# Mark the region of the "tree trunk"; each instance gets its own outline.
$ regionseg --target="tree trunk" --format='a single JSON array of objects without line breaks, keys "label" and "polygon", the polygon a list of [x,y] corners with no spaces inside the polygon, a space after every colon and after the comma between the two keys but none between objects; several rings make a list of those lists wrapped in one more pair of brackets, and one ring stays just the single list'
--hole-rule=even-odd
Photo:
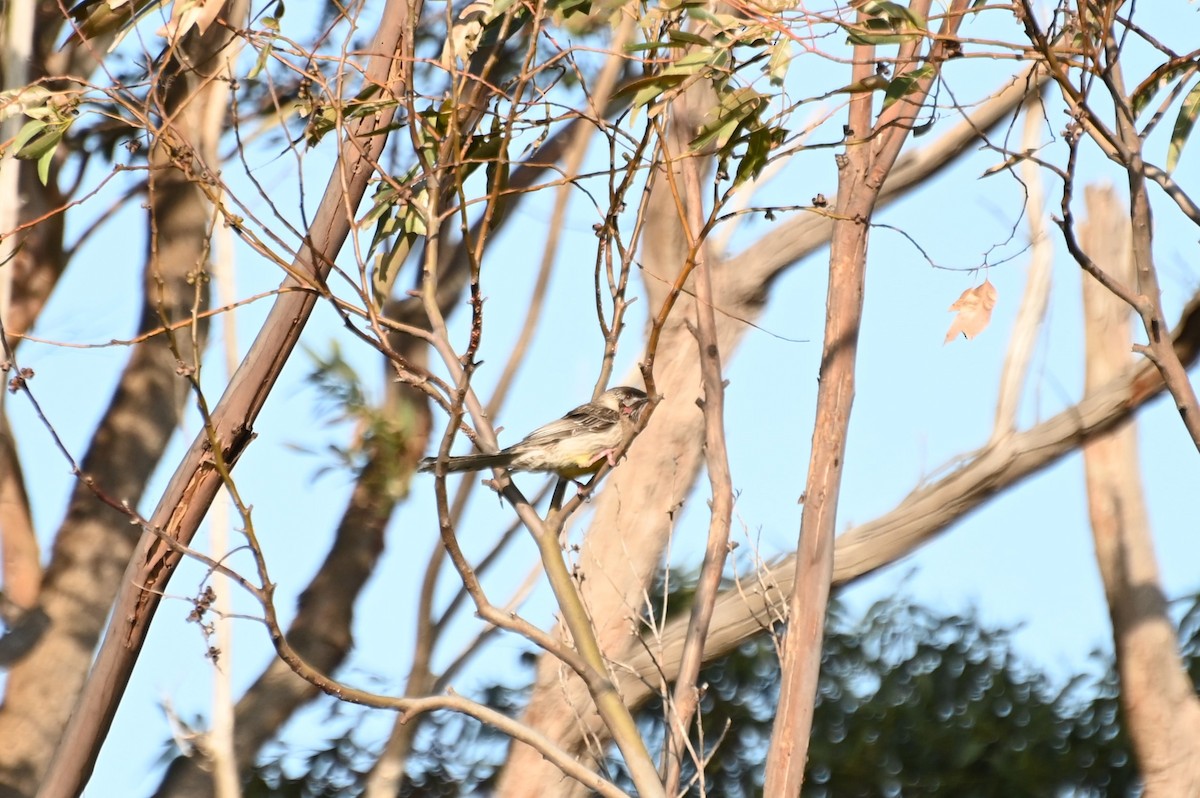
[{"label": "tree trunk", "polygon": [[[701,397],[701,377],[694,336],[687,326],[695,320],[695,303],[687,293],[680,297],[661,335],[655,363],[656,390],[663,398],[649,427],[632,443],[626,463],[612,474],[597,499],[590,529],[599,532],[585,535],[579,557],[580,591],[595,625],[601,650],[611,656],[623,651],[642,632],[640,619],[647,609],[643,597],[660,564],[675,514],[688,494],[702,464],[703,416],[696,403]],[[532,696],[522,720],[554,740],[570,740],[570,751],[595,763],[604,757],[604,749],[586,751],[587,741],[607,737],[591,703],[575,703],[571,711],[563,711],[563,689],[586,692],[577,677],[553,656],[541,657]],[[673,182],[660,170],[648,201],[646,228],[654,232],[645,238],[642,250],[645,285],[652,315],[656,314],[688,257],[688,246],[671,186],[683,184],[679,165],[665,165],[676,173]],[[530,747],[514,742],[496,791],[503,798],[532,798],[546,794],[547,785],[560,784],[564,794],[586,795],[585,787],[562,776],[561,772]],[[712,89],[696,86],[674,104],[670,151],[686,154],[706,102],[712,104]],[[731,350],[739,336],[726,319],[718,345],[721,351]],[[619,687],[624,675],[619,667],[609,673]],[[715,279],[714,295],[720,296],[720,279]]]},{"label": "tree trunk", "polygon": [[[1200,795],[1200,705],[1179,654],[1178,643],[1161,586],[1140,479],[1135,424],[1127,423],[1083,446],[1089,506],[1098,563],[1110,611],[1123,711],[1148,798]],[[1087,350],[1085,386],[1089,392],[1128,366],[1131,337],[1130,307],[1082,271]],[[1115,279],[1129,285],[1134,277],[1129,220],[1111,188],[1086,190],[1088,221],[1081,228],[1081,245],[1097,265]]]}]

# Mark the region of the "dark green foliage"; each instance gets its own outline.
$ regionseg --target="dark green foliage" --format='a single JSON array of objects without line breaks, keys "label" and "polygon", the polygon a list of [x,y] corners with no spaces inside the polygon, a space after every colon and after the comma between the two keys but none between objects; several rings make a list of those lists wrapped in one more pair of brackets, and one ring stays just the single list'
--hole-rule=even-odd
[{"label": "dark green foliage", "polygon": [[[1018,663],[1011,651],[1008,630],[986,630],[974,617],[940,616],[925,608],[891,600],[871,608],[862,619],[853,623],[838,606],[832,609],[826,641],[804,795],[819,798],[899,796],[983,796],[1133,795],[1136,777],[1126,741],[1120,732],[1112,677],[1096,682],[1080,676],[1074,688],[1055,692],[1044,678]],[[778,691],[777,659],[772,642],[763,638],[702,672],[706,692],[702,705],[705,751],[721,740],[705,774],[705,792],[695,783],[688,795],[760,796],[762,772]],[[661,704],[655,704],[640,715],[656,744],[662,739]],[[694,769],[685,767],[685,779],[694,778]]]},{"label": "dark green foliage", "polygon": [[339,796],[360,794],[364,776],[370,760],[361,746],[355,742],[350,731],[331,741],[328,748],[315,752],[303,759],[299,775],[292,777],[284,765],[284,758],[299,759],[295,756],[271,758],[258,767],[249,782],[244,787],[244,798],[335,798]]},{"label": "dark green foliage", "polygon": [[838,631],[827,639],[805,796],[983,796],[1128,795],[1136,779],[1125,738],[1120,734],[1115,702],[1105,680],[1090,687],[1054,691],[1043,676],[1018,663],[1010,649],[1007,630],[985,630],[974,617],[939,617],[926,608],[890,603],[874,607],[854,629],[835,619]]},{"label": "dark green foliage", "polygon": [[[507,752],[508,739],[491,728],[461,714],[436,711],[426,716],[408,760],[409,777],[397,798],[449,798],[484,791],[491,787]],[[339,715],[350,718],[350,730],[331,742],[328,747],[301,759],[296,752],[284,751],[270,757],[258,766],[245,789],[245,798],[347,798],[361,794],[371,766],[377,759],[382,741],[366,746],[355,739],[361,708],[345,706]],[[527,698],[527,690],[493,686],[476,698],[491,708],[512,716],[517,715]]]},{"label": "dark green foliage", "polygon": [[[507,752],[508,739],[495,730],[473,719],[453,713],[437,713],[419,734],[414,752],[409,761],[409,773],[413,774],[400,793],[401,798],[418,798],[483,794],[492,786]],[[494,686],[478,698],[490,707],[511,716],[518,715],[527,697],[527,691]]]},{"label": "dark green foliage", "polygon": [[[1119,716],[1116,678],[1108,661],[1098,663],[1104,676],[1078,676],[1060,691],[1012,653],[1010,630],[985,628],[974,616],[945,615],[899,600],[888,600],[853,621],[838,604],[831,608],[804,797],[951,796],[955,798],[1089,796],[1130,796],[1138,794],[1137,774]],[[773,641],[762,637],[702,671],[702,737],[692,741],[696,748],[712,754],[701,789],[693,768],[685,766],[684,779],[692,784],[689,794],[740,798],[761,795],[762,772],[778,691],[777,659]],[[489,785],[507,750],[503,737],[471,720],[445,713],[428,718],[409,762],[412,779],[403,796],[464,796]],[[248,795],[295,796],[355,795],[354,763],[373,759],[342,739],[310,760],[309,772],[299,779],[268,778],[280,788],[263,791],[260,779]],[[1200,674],[1200,598],[1194,598],[1180,625],[1180,644],[1194,681]],[[658,701],[641,708],[638,717],[653,750],[662,750],[662,706]],[[495,686],[483,699],[511,715],[517,712],[523,692]],[[620,761],[611,761],[609,774],[629,789]],[[692,587],[680,584],[680,605]],[[331,777],[330,761],[340,762],[336,778]]]}]

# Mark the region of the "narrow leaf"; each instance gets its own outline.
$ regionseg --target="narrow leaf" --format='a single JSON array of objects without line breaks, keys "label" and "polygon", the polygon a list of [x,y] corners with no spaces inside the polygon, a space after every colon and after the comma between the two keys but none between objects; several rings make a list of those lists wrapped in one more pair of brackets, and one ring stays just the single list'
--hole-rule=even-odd
[{"label": "narrow leaf", "polygon": [[43,186],[48,185],[49,171],[58,144],[44,153],[37,161],[37,171],[39,179]]},{"label": "narrow leaf", "polygon": [[711,40],[707,38],[691,32],[679,30],[670,30],[668,33],[668,39],[673,43],[680,43],[705,47],[713,45]]},{"label": "narrow leaf", "polygon": [[[11,146],[13,150],[19,153],[26,145],[31,140],[49,126],[49,122],[37,119],[33,119],[25,124],[14,138]],[[17,157],[21,157],[18,153]]]},{"label": "narrow leaf", "polygon": [[1196,122],[1197,115],[1200,114],[1200,82],[1197,82],[1188,93],[1183,102],[1173,130],[1168,148],[1166,167],[1167,172],[1172,172],[1177,164],[1184,145],[1189,137]]},{"label": "narrow leaf", "polygon": [[926,30],[926,23],[922,18],[903,5],[887,0],[870,0],[862,4],[860,10],[866,15],[907,22],[920,30]]},{"label": "narrow leaf", "polygon": [[757,177],[762,171],[768,162],[770,152],[776,148],[786,135],[785,131],[765,127],[761,127],[748,134],[746,151],[738,165],[734,181],[734,188]]},{"label": "narrow leaf", "polygon": [[921,81],[932,76],[935,71],[932,65],[927,64],[898,76],[890,82],[885,93],[882,107],[886,109],[900,99],[917,90]]},{"label": "narrow leaf", "polygon": [[791,41],[785,37],[781,37],[769,48],[770,56],[766,70],[768,74],[771,85],[776,86],[782,86],[792,59]]},{"label": "narrow leaf", "polygon": [[1168,85],[1178,80],[1185,80],[1200,67],[1193,53],[1186,57],[1169,60],[1151,72],[1149,76],[1140,83],[1131,95],[1131,107],[1133,115],[1136,119],[1145,109],[1157,93]]}]

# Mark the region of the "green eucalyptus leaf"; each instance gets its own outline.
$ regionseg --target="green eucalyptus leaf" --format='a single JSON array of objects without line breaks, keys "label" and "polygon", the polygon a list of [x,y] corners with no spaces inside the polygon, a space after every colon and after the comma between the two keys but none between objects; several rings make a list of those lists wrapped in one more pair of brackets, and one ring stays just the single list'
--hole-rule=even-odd
[{"label": "green eucalyptus leaf", "polygon": [[1183,148],[1187,141],[1195,125],[1197,117],[1200,112],[1200,81],[1198,81],[1187,94],[1182,104],[1173,129],[1168,149],[1166,168],[1168,172],[1172,172],[1177,164]]},{"label": "green eucalyptus leaf", "polygon": [[918,90],[920,82],[935,75],[935,70],[932,65],[926,64],[916,69],[899,75],[890,82],[886,90],[882,107],[886,109],[900,99]]},{"label": "green eucalyptus leaf", "polygon": [[1157,93],[1167,86],[1177,81],[1185,80],[1200,68],[1200,64],[1191,59],[1174,59],[1159,66],[1135,89],[1131,96],[1131,107],[1133,115],[1136,119],[1145,109]]},{"label": "green eucalyptus leaf", "polygon": [[28,142],[41,133],[51,123],[38,119],[32,119],[23,126],[14,139],[11,147],[17,151],[17,157],[23,157],[21,153]]},{"label": "green eucalyptus leaf", "polygon": [[670,30],[668,33],[668,40],[673,43],[693,45],[703,47],[710,47],[713,43],[710,39],[688,31],[680,30]]},{"label": "green eucalyptus leaf", "polygon": [[37,161],[37,172],[39,179],[43,186],[48,185],[49,175],[49,171],[57,146],[57,142],[54,147],[45,152]]},{"label": "green eucalyptus leaf", "polygon": [[693,151],[703,149],[715,143],[718,148],[725,149],[738,129],[752,121],[756,122],[759,114],[767,103],[767,98],[747,86],[722,95],[717,106],[706,115],[706,122],[702,127],[700,133],[688,144]]},{"label": "green eucalyptus leaf", "polygon": [[792,51],[791,40],[785,37],[780,37],[769,49],[770,55],[766,69],[771,85],[776,86],[782,86],[792,59]]},{"label": "green eucalyptus leaf", "polygon": [[769,162],[770,153],[776,148],[786,135],[785,130],[760,127],[750,133],[746,140],[747,148],[738,165],[734,181],[734,188],[757,177]]}]

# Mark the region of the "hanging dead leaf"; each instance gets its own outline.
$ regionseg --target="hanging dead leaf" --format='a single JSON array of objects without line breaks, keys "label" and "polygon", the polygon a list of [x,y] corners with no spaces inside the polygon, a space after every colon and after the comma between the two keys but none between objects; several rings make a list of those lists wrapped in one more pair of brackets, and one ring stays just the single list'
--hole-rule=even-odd
[{"label": "hanging dead leaf", "polygon": [[981,285],[965,290],[958,299],[950,306],[949,310],[958,312],[943,342],[948,343],[961,333],[968,339],[972,339],[988,326],[991,314],[997,300],[997,290],[986,278]]},{"label": "hanging dead leaf", "polygon": [[189,2],[174,4],[170,20],[157,31],[156,35],[168,39],[175,47],[179,41],[192,27],[196,27],[202,36],[214,22],[225,4],[222,0],[193,0]]}]

